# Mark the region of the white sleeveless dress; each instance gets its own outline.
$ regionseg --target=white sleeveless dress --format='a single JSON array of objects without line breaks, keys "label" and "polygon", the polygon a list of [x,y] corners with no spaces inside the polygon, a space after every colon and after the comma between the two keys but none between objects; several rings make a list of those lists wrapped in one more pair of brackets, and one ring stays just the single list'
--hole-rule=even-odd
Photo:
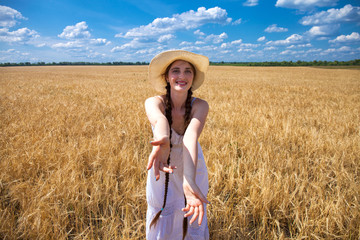
[{"label": "white sleeveless dress", "polygon": [[[146,236],[148,240],[158,240],[162,239],[167,240],[183,240],[183,217],[185,213],[181,209],[185,207],[185,204],[183,188],[183,162],[182,158],[183,142],[183,135],[179,135],[171,128],[172,134],[171,139],[172,147],[170,155],[170,165],[173,165],[177,167],[173,174],[169,174],[169,181],[166,205],[160,216],[156,225],[150,228],[150,223],[162,207],[164,199],[165,183],[165,173],[160,171],[160,179],[155,182],[155,175],[153,169],[148,171],[146,194],[148,206],[146,220]],[[207,196],[208,190],[208,174],[202,150],[198,142],[198,159],[196,175],[196,183],[204,195]],[[206,205],[203,210],[205,211],[202,223],[199,227],[197,220],[191,225],[188,222],[188,228],[186,236],[187,240],[193,239],[200,240],[205,240],[209,239],[209,232],[207,222]],[[188,217],[188,221],[192,218],[191,217]]]}]

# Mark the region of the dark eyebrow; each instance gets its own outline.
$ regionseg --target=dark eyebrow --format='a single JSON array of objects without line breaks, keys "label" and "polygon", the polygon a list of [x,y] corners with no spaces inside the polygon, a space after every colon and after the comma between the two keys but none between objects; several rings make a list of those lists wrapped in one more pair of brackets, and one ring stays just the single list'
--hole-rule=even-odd
[{"label": "dark eyebrow", "polygon": [[[170,68],[170,70],[177,70],[181,68],[178,67],[174,67]],[[187,67],[184,69],[188,70],[191,69],[189,70],[194,70],[190,67]]]}]

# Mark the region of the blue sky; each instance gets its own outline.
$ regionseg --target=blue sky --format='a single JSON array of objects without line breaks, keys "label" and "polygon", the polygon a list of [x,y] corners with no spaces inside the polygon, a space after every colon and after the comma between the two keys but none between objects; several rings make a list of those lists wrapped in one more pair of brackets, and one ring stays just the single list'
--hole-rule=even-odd
[{"label": "blue sky", "polygon": [[40,62],[80,61],[97,62],[130,61],[149,61],[159,52],[171,49],[183,49],[206,55],[212,61],[276,61],[351,60],[360,58],[360,0],[231,0],[211,0],[201,1],[195,0],[171,1],[149,0],[111,0],[107,1],[83,0],[11,0],[9,1],[0,1],[0,62]]}]

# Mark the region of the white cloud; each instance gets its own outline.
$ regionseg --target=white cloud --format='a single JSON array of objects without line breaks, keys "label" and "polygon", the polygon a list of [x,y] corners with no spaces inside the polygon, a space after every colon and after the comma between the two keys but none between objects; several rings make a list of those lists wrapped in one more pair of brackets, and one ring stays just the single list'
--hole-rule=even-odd
[{"label": "white cloud", "polygon": [[238,25],[242,23],[242,19],[241,18],[233,22],[233,25]]},{"label": "white cloud", "polygon": [[287,28],[279,27],[278,28],[277,24],[273,24],[269,26],[263,31],[271,33],[274,32],[287,32],[288,30]]},{"label": "white cloud", "polygon": [[202,32],[198,29],[199,30],[194,31],[195,36],[196,35],[203,36],[206,34]]},{"label": "white cloud", "polygon": [[271,47],[267,47],[263,49],[267,51],[276,50],[276,48],[272,46]]},{"label": "white cloud", "polygon": [[223,53],[221,54],[227,54],[232,52],[228,50],[224,50],[219,52]]},{"label": "white cloud", "polygon": [[229,43],[222,43],[220,47],[221,48],[228,48],[229,47]]},{"label": "white cloud", "polygon": [[15,52],[15,49],[10,49],[6,50],[0,51],[0,53],[11,53]]},{"label": "white cloud", "polygon": [[303,36],[302,36],[298,34],[294,34],[284,40],[270,41],[265,44],[270,45],[275,45],[279,46],[280,45],[284,45],[297,44],[303,42],[304,40]]},{"label": "white cloud", "polygon": [[112,48],[111,52],[114,53],[114,52],[118,52],[124,49],[126,49],[121,46],[117,46],[113,48]]},{"label": "white cloud", "polygon": [[286,50],[281,52],[280,51],[280,55],[293,55],[299,53],[296,51],[290,50]]},{"label": "white cloud", "polygon": [[299,48],[312,47],[311,43],[306,43],[308,44],[303,44],[293,45],[286,47],[289,49]]},{"label": "white cloud", "polygon": [[311,37],[325,36],[332,35],[340,28],[340,25],[338,24],[334,24],[336,25],[331,25],[313,26],[308,32],[307,30],[306,35],[308,35]]},{"label": "white cloud", "polygon": [[157,50],[155,48],[151,48],[149,49],[142,49],[137,51],[136,54],[143,54],[141,55],[145,54],[149,54],[154,52]]},{"label": "white cloud", "polygon": [[315,39],[321,41],[324,40],[329,40],[329,37],[328,37],[322,36],[324,37],[318,37]]},{"label": "white cloud", "polygon": [[234,46],[236,46],[242,44],[242,39],[237,39],[239,40],[235,40],[231,42],[221,44],[220,48],[224,49],[226,48],[230,48]]},{"label": "white cloud", "polygon": [[36,31],[28,29],[29,28],[22,28],[15,31],[8,31],[10,30],[6,28],[2,28],[1,30],[0,28],[0,41],[12,43],[24,43],[34,38],[39,37],[39,36]]},{"label": "white cloud", "polygon": [[228,35],[224,32],[218,35],[212,34],[208,36],[203,40],[206,42],[211,42],[215,44],[217,44],[223,42],[224,39],[228,38]]},{"label": "white cloud", "polygon": [[23,17],[21,13],[16,10],[6,6],[1,6],[0,4],[0,26],[3,27],[12,27],[16,25],[17,21],[16,19],[22,20],[20,19],[25,19],[27,18]]},{"label": "white cloud", "polygon": [[114,47],[111,51],[112,52],[116,52],[121,51],[127,49],[138,49],[144,47],[146,43],[140,41],[140,39],[136,38],[132,40],[128,43],[124,44],[123,45]]},{"label": "white cloud", "polygon": [[323,51],[323,50],[318,48],[316,49],[311,49],[306,52],[308,53],[315,53]]},{"label": "white cloud", "polygon": [[188,46],[192,44],[193,43],[186,41],[181,42],[179,45],[182,46]]},{"label": "white cloud", "polygon": [[258,0],[248,0],[242,5],[250,7],[257,6],[258,4]]},{"label": "white cloud", "polygon": [[199,7],[196,12],[192,10],[179,14],[174,14],[171,18],[167,17],[163,18],[157,18],[151,23],[135,28],[131,29],[125,34],[117,34],[116,37],[133,38],[144,38],[155,37],[164,34],[169,34],[174,32],[178,30],[187,30],[196,28],[209,23],[226,24],[230,23],[233,19],[227,17],[227,13],[224,9],[217,7],[207,9],[204,7]]},{"label": "white cloud", "polygon": [[231,42],[225,43],[224,43],[219,47],[223,50],[221,51],[228,51],[232,50],[232,52],[236,52],[234,51],[241,52],[255,52],[254,48],[258,47],[259,45],[260,44],[244,43],[243,44],[242,39],[238,39],[240,40],[235,40]]},{"label": "white cloud", "polygon": [[165,34],[167,35],[163,35],[158,38],[158,42],[161,43],[166,42],[174,38],[175,38],[175,36],[171,34]]},{"label": "white cloud", "polygon": [[87,31],[88,27],[85,21],[82,21],[73,26],[68,26],[64,29],[62,33],[58,35],[60,38],[69,39],[76,39],[89,38],[91,35],[89,31],[88,30]]},{"label": "white cloud", "polygon": [[231,42],[231,45],[237,45],[242,43],[242,39],[237,39],[239,40],[235,40]]},{"label": "white cloud", "polygon": [[261,37],[256,40],[259,42],[266,41],[266,37],[264,36]]},{"label": "white cloud", "polygon": [[39,47],[42,47],[46,46],[46,43],[40,43],[34,46],[41,48]]},{"label": "white cloud", "polygon": [[353,50],[351,48],[347,46],[342,46],[344,47],[341,47],[337,50],[340,52],[345,52]]},{"label": "white cloud", "polygon": [[92,50],[91,49],[87,55],[87,58],[92,59],[100,59],[98,58],[103,59],[106,57],[106,54],[97,52]]},{"label": "white cloud", "polygon": [[[92,59],[95,58],[103,58],[106,54],[103,53],[99,53],[96,49],[101,46],[109,45],[111,42],[105,39],[101,38],[96,38],[98,39],[76,39],[65,42],[60,42],[52,44],[48,44],[51,48],[66,52],[72,56],[73,57],[84,57]],[[80,53],[81,55],[78,54]]]},{"label": "white cloud", "polygon": [[16,10],[6,6],[1,6],[0,4],[0,27],[4,27],[0,29],[0,42],[15,43],[25,44],[23,43],[31,44],[35,44],[30,41],[32,40],[39,37],[38,33],[34,30],[31,30],[25,27],[12,31],[8,30],[17,24],[17,20],[27,19],[26,18],[22,16],[22,14]]},{"label": "white cloud", "polygon": [[241,43],[240,46],[242,47],[251,48],[255,48],[259,46],[259,44],[245,43]]},{"label": "white cloud", "polygon": [[99,57],[103,57],[103,55],[93,50],[94,46],[103,46],[111,44],[111,42],[104,38],[91,38],[90,40],[91,35],[88,30],[88,26],[84,20],[72,26],[66,26],[62,33],[57,36],[63,38],[69,40],[68,42],[59,42],[51,45],[52,48],[59,49],[67,49],[69,50],[86,52],[88,53],[87,57],[90,58]]},{"label": "white cloud", "polygon": [[338,43],[353,42],[360,41],[360,34],[356,32],[351,33],[353,34],[347,35],[341,35],[336,38],[336,39],[328,41],[331,43]]},{"label": "white cloud", "polygon": [[336,49],[335,48],[332,48],[328,49],[322,52],[322,54],[327,54],[336,52]]},{"label": "white cloud", "polygon": [[330,48],[322,52],[324,54],[336,53],[349,52],[353,50],[351,48],[347,46],[344,46],[342,47],[335,49],[337,48]]},{"label": "white cloud", "polygon": [[90,50],[88,51],[94,51],[89,47],[96,46],[100,46],[109,45],[111,42],[106,39],[102,38],[99,38],[95,39],[76,39],[66,42],[62,42],[56,43],[51,45],[52,48],[59,49],[61,48],[66,49],[77,49],[84,48],[86,51],[86,48]]},{"label": "white cloud", "polygon": [[108,45],[112,42],[108,41],[107,40],[107,39],[102,38],[98,38],[96,39],[90,39],[89,42],[91,45],[95,45],[99,46],[104,45]]},{"label": "white cloud", "polygon": [[65,49],[81,48],[85,46],[79,41],[68,41],[70,42],[62,43],[57,43],[52,45],[52,48],[67,48]]},{"label": "white cloud", "polygon": [[254,50],[252,49],[248,49],[240,48],[236,51],[239,52],[254,52]]},{"label": "white cloud", "polygon": [[349,5],[345,5],[343,8],[337,9],[333,8],[326,11],[322,11],[313,15],[303,17],[299,22],[303,25],[320,25],[337,23],[346,22],[360,22],[360,7],[353,7],[352,5],[348,4]]},{"label": "white cloud", "polygon": [[28,52],[23,52],[13,49],[7,49],[9,50],[0,51],[0,61],[12,62],[27,61],[33,61],[33,58],[30,58],[31,54]]},{"label": "white cloud", "polygon": [[317,7],[334,6],[339,1],[337,0],[277,0],[276,5],[274,6],[279,7],[290,8],[294,9],[305,10],[313,9],[313,8]]}]

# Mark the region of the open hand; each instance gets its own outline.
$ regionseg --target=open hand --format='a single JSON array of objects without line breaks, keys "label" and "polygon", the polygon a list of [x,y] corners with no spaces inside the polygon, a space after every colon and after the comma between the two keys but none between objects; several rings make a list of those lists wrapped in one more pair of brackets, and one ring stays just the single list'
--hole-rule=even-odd
[{"label": "open hand", "polygon": [[190,221],[190,226],[198,217],[198,224],[201,225],[203,219],[204,213],[204,205],[202,204],[209,204],[209,202],[198,187],[194,181],[184,178],[183,188],[187,204],[185,208],[181,209],[183,210],[181,211],[188,212],[183,216],[186,217],[193,215]]},{"label": "open hand", "polygon": [[177,168],[174,166],[170,166],[167,164],[167,160],[169,156],[170,152],[170,142],[169,138],[166,136],[160,139],[150,142],[153,146],[153,148],[148,161],[147,170],[149,170],[153,167],[155,175],[156,180],[160,180],[160,171],[171,173],[173,172],[173,169]]}]

